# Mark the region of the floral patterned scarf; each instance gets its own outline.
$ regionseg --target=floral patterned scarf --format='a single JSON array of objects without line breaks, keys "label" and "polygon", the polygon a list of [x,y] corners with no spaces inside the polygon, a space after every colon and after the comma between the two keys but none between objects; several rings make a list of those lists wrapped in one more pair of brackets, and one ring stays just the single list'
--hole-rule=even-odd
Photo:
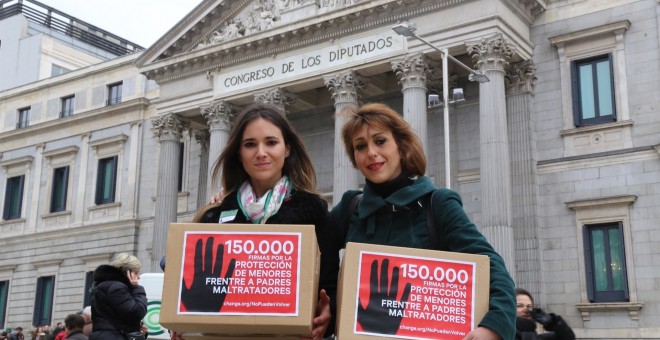
[{"label": "floral patterned scarf", "polygon": [[287,176],[283,176],[274,186],[274,187],[265,193],[261,198],[257,197],[249,181],[245,181],[239,188],[238,192],[239,196],[238,198],[239,206],[244,215],[255,224],[265,224],[269,217],[277,213],[285,198],[289,195],[292,188],[291,182]]}]

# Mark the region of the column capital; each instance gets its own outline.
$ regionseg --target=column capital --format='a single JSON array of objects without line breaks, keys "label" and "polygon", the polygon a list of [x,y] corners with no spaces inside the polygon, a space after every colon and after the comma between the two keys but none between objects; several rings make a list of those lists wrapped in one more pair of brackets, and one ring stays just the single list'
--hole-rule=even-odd
[{"label": "column capital", "polygon": [[152,119],[152,123],[154,136],[159,142],[166,141],[175,141],[179,142],[182,138],[183,130],[189,126],[188,122],[182,120],[179,115],[171,112]]},{"label": "column capital", "polygon": [[352,70],[347,70],[349,71],[340,72],[333,75],[328,75],[323,77],[325,85],[331,93],[332,97],[335,101],[335,104],[348,102],[351,103],[357,103],[360,91],[365,88],[368,83],[367,79],[358,75],[357,73]]},{"label": "column capital", "polygon": [[505,81],[507,93],[511,94],[532,93],[534,89],[537,78],[535,75],[537,69],[532,60],[526,60],[520,62],[511,64],[510,67],[506,69]]},{"label": "column capital", "polygon": [[287,108],[297,100],[297,96],[279,87],[275,87],[277,88],[272,88],[261,91],[254,94],[255,103],[261,103],[273,105],[286,115],[288,112]]},{"label": "column capital", "polygon": [[477,68],[483,71],[488,71],[490,70],[503,72],[505,67],[516,52],[516,46],[513,44],[506,41],[500,32],[496,34],[488,37],[484,37],[476,41],[466,42],[468,54],[472,55],[472,58],[475,63]]},{"label": "column capital", "polygon": [[396,59],[391,61],[393,71],[399,79],[399,82],[404,90],[411,87],[417,87],[426,89],[427,74],[431,71],[425,57],[422,53],[412,55],[408,55],[402,58]]},{"label": "column capital", "polygon": [[202,154],[208,152],[210,143],[210,132],[207,130],[194,130],[194,135],[196,142],[200,144],[202,150]]},{"label": "column capital", "polygon": [[211,129],[219,129],[229,131],[234,117],[238,111],[232,104],[224,100],[214,100],[208,105],[200,107],[202,116],[206,119]]}]

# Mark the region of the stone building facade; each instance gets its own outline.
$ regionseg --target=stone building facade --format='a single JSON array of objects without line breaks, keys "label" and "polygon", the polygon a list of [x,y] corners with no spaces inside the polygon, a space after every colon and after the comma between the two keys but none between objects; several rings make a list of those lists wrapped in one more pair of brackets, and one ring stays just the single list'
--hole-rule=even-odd
[{"label": "stone building facade", "polygon": [[[3,219],[0,223],[0,288],[6,291],[3,326],[36,324],[34,320],[55,322],[84,305],[90,271],[119,251],[133,252],[143,261],[144,271],[158,271],[170,222],[187,222],[218,188],[208,174],[226,142],[233,117],[245,106],[258,100],[280,106],[303,138],[318,173],[318,188],[331,205],[346,190],[360,187],[364,181],[347,159],[337,134],[344,120],[341,112],[364,102],[381,101],[400,111],[423,140],[429,163],[427,173],[438,184],[460,192],[466,211],[504,258],[518,286],[531,290],[540,306],[567,319],[580,339],[659,339],[660,229],[660,4],[658,0],[577,1],[555,0],[408,0],[343,1],[205,0],[147,50],[84,66],[65,74],[0,91],[0,111],[4,116],[0,130],[0,184]],[[449,115],[445,122],[440,106],[428,106],[428,94],[441,91],[443,86],[462,89],[466,99],[448,101]],[[439,48],[488,77],[489,82],[473,82],[470,73],[451,59],[443,72]],[[397,35],[391,27],[402,22],[415,25],[420,40]],[[71,115],[59,116],[72,94],[76,105]],[[50,313],[37,312],[37,306],[49,305],[43,294],[52,297]]]}]

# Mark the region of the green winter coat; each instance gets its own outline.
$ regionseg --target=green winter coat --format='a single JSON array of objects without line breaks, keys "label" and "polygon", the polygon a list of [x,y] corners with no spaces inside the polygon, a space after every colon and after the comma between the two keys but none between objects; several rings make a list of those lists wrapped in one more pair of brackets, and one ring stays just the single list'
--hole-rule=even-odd
[{"label": "green winter coat", "polygon": [[[354,242],[428,249],[433,249],[426,223],[426,214],[423,206],[426,201],[426,195],[438,190],[432,203],[439,244],[439,250],[474,254],[487,255],[490,259],[490,293],[489,310],[479,325],[494,330],[505,340],[513,339],[515,334],[516,304],[513,282],[505,267],[503,259],[493,248],[470,220],[464,210],[459,196],[456,192],[446,189],[437,189],[428,177],[420,177],[411,185],[398,190],[385,199],[381,198],[367,184],[362,198],[350,219],[347,235],[345,242]],[[341,213],[347,211],[350,200],[360,191],[348,191],[343,196],[339,204],[335,205],[331,212],[329,221],[341,231],[340,224],[348,220]]]}]

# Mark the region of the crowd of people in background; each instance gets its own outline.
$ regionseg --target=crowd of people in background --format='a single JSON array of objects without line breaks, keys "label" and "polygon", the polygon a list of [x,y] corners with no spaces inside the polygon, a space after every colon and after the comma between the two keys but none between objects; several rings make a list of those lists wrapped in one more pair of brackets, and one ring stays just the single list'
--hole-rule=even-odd
[{"label": "crowd of people in background", "polygon": [[55,327],[51,329],[50,325],[37,326],[34,330],[28,331],[24,331],[22,327],[8,328],[3,331],[0,335],[0,340],[61,340],[65,339],[82,340],[87,340],[92,330],[91,307],[88,306],[74,314],[70,314],[65,318],[64,322],[58,322]]}]

